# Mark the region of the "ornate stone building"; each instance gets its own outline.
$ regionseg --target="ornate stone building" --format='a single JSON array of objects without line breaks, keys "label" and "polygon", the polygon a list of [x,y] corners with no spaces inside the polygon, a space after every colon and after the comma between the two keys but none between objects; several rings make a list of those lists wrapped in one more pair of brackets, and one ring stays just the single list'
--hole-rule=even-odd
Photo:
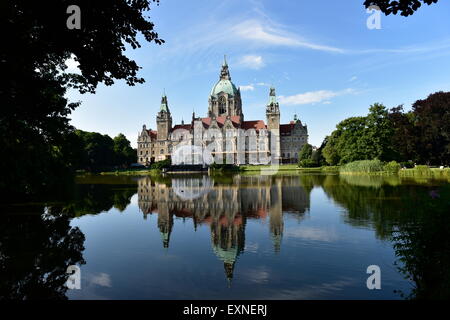
[{"label": "ornate stone building", "polygon": [[[148,129],[145,125],[138,136],[138,162],[145,165],[170,158],[174,164],[182,164],[189,163],[198,164],[200,160],[196,156],[195,150],[190,156],[191,160],[178,155],[181,145],[197,146],[200,150],[197,155],[203,154],[201,150],[208,147],[217,162],[239,164],[266,164],[269,160],[284,163],[296,163],[298,159],[298,153],[304,144],[308,143],[308,134],[307,127],[295,116],[293,121],[287,124],[280,124],[280,109],[276,97],[275,88],[270,88],[268,104],[266,106],[266,120],[244,120],[240,90],[232,82],[226,59],[222,65],[219,79],[210,92],[209,98],[208,117],[196,117],[194,112],[190,123],[172,124],[172,116],[169,108],[167,96],[163,95],[161,101],[160,109],[156,117],[157,130]],[[174,153],[179,156],[174,158]]]}]

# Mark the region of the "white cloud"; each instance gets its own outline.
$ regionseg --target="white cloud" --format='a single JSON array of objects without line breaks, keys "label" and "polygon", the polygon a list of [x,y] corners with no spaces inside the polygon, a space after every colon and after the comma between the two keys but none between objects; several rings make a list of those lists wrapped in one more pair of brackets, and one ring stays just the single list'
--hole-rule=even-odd
[{"label": "white cloud", "polygon": [[356,91],[350,88],[340,91],[335,91],[323,90],[308,92],[290,96],[280,96],[278,101],[282,104],[289,105],[296,105],[309,104],[318,103],[324,101],[329,102],[329,99],[342,95],[354,93]]},{"label": "white cloud", "polygon": [[265,65],[263,60],[262,56],[252,55],[244,55],[239,61],[239,65],[253,69],[259,69],[263,67]]},{"label": "white cloud", "polygon": [[271,45],[295,47],[302,47],[315,50],[334,52],[342,53],[344,50],[337,48],[318,44],[299,38],[297,35],[289,33],[279,26],[275,26],[267,21],[263,22],[256,19],[246,20],[236,25],[231,29],[235,36],[244,40],[249,40],[261,45]]},{"label": "white cloud", "polygon": [[251,84],[249,85],[244,85],[239,87],[241,91],[252,91],[256,88],[253,87],[255,86]]},{"label": "white cloud", "polygon": [[358,79],[357,76],[354,76],[350,78],[349,81],[350,82],[352,82]]},{"label": "white cloud", "polygon": [[106,287],[110,287],[112,286],[111,281],[111,279],[109,275],[105,273],[99,273],[98,275],[94,276],[92,276],[91,282],[92,284],[96,284],[100,286]]}]

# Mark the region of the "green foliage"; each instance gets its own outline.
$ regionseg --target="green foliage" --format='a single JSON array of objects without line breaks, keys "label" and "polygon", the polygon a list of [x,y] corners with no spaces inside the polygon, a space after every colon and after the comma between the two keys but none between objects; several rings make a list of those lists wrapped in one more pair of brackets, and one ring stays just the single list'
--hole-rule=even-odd
[{"label": "green foliage", "polygon": [[79,148],[78,157],[79,161],[77,168],[97,171],[106,168],[116,166],[126,166],[136,161],[136,154],[135,150],[131,148],[130,143],[123,134],[120,134],[113,139],[107,135],[103,135],[95,132],[88,132],[80,130],[76,130],[75,132],[79,140],[76,146]]},{"label": "green foliage", "polygon": [[216,171],[240,171],[240,167],[236,165],[232,164],[220,164],[214,163],[210,165],[210,169]]},{"label": "green foliage", "polygon": [[161,169],[168,168],[171,164],[171,160],[169,159],[164,159],[166,160],[159,161],[152,164],[151,163],[150,169],[163,170]]},{"label": "green foliage", "polygon": [[414,168],[415,165],[413,161],[402,161],[404,162],[400,162],[401,167],[404,168]]},{"label": "green foliage", "polygon": [[[129,86],[144,82],[142,78],[137,77],[139,66],[124,55],[127,43],[132,48],[139,47],[138,37],[142,34],[146,42],[163,43],[154,30],[154,25],[143,16],[150,8],[150,1],[134,1],[110,0],[106,6],[103,2],[82,0],[75,2],[82,8],[89,8],[82,11],[82,30],[69,30],[66,25],[68,3],[64,1],[41,2],[18,0],[1,2],[1,30],[9,30],[3,34],[3,41],[9,45],[2,47],[0,54],[0,72],[3,81],[0,91],[0,101],[3,109],[0,115],[0,144],[5,155],[0,163],[0,189],[4,195],[11,193],[29,195],[48,190],[60,190],[61,180],[72,178],[77,163],[84,157],[79,153],[77,138],[74,134],[74,128],[70,127],[68,117],[75,108],[79,106],[79,102],[69,102],[65,97],[68,88],[77,88],[81,93],[94,92],[98,84],[112,85],[115,79],[124,79]],[[81,73],[77,74],[67,72],[66,62],[70,57],[78,62]]]},{"label": "green foliage", "polygon": [[367,173],[380,172],[384,170],[384,168],[383,163],[379,160],[359,160],[361,161],[356,161],[349,163],[345,165],[340,168],[340,172],[345,173],[360,172]]},{"label": "green foliage", "polygon": [[450,92],[437,92],[427,97],[426,99],[417,101],[413,105],[414,125],[417,141],[416,145],[417,153],[417,157],[416,162],[431,165],[450,165]]},{"label": "green foliage", "polygon": [[384,171],[386,171],[392,173],[398,173],[401,168],[401,165],[395,161],[392,161],[384,165]]},{"label": "green foliage", "polygon": [[299,167],[307,168],[318,167],[318,163],[311,159],[304,159],[299,162]]},{"label": "green foliage", "polygon": [[392,13],[396,15],[399,11],[402,16],[408,16],[414,14],[414,12],[420,8],[423,3],[430,5],[439,1],[437,0],[365,0],[364,5],[367,9],[368,8],[375,5],[379,7],[382,12],[388,15]]},{"label": "green foliage", "polygon": [[120,134],[116,136],[113,140],[114,145],[113,149],[115,154],[116,160],[115,158],[116,164],[128,165],[137,161],[137,151],[131,147],[130,141],[126,138],[126,136],[121,133]]},{"label": "green foliage", "polygon": [[324,158],[329,165],[340,165],[359,160],[378,159],[382,161],[396,161],[410,167],[406,162],[414,162],[432,165],[450,165],[450,92],[437,92],[426,99],[415,102],[411,112],[404,113],[402,105],[388,111],[383,105],[377,103],[371,106],[367,117],[351,117],[340,122],[330,136],[326,138],[325,145],[321,151]]},{"label": "green foliage", "polygon": [[366,149],[362,139],[366,125],[366,117],[352,117],[342,121],[336,126],[336,130],[332,132],[331,136],[328,137],[327,142],[323,150],[323,155],[329,165],[339,165],[358,160],[367,159],[370,157],[365,153]]},{"label": "green foliage", "polygon": [[311,159],[313,151],[312,148],[313,147],[309,144],[304,144],[302,148],[299,152],[299,161],[305,160],[307,159]]}]

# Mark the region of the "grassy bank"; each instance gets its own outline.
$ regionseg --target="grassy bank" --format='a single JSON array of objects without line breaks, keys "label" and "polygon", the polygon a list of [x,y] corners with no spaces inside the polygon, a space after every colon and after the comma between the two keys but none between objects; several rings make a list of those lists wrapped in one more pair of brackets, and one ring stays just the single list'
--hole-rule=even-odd
[{"label": "grassy bank", "polygon": [[446,179],[450,179],[450,168],[438,169],[440,168],[430,168],[425,165],[418,165],[413,168],[401,168],[401,165],[394,161],[388,163],[384,163],[378,160],[364,160],[360,161],[355,161],[345,165],[340,168],[339,173],[343,175],[369,175],[382,176],[397,175],[401,177],[409,177]]},{"label": "grassy bank", "polygon": [[262,170],[266,171],[270,171],[289,172],[287,171],[298,172],[310,173],[319,172],[337,172],[340,168],[336,166],[327,166],[312,168],[302,168],[295,164],[283,164],[278,166],[264,165],[243,165],[239,167],[241,172],[259,172]]},{"label": "grassy bank", "polygon": [[119,170],[113,171],[101,172],[98,174],[103,175],[151,175],[160,174],[161,172],[161,170],[157,169],[134,169],[132,170]]},{"label": "grassy bank", "polygon": [[[438,169],[440,168],[431,168],[428,167],[424,168],[419,168],[403,169],[398,172],[398,175],[402,177],[422,177],[441,178],[445,178],[450,179],[450,168]],[[421,167],[423,166],[419,166],[417,167]]]}]

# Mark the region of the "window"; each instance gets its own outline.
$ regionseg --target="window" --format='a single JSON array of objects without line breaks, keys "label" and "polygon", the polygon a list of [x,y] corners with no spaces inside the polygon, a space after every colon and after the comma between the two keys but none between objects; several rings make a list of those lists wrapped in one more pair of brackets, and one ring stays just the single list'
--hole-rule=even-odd
[{"label": "window", "polygon": [[226,112],[226,101],[225,97],[221,96],[219,99],[219,114],[227,113]]},{"label": "window", "polygon": [[160,154],[164,154],[164,150],[162,148],[160,151]]}]

